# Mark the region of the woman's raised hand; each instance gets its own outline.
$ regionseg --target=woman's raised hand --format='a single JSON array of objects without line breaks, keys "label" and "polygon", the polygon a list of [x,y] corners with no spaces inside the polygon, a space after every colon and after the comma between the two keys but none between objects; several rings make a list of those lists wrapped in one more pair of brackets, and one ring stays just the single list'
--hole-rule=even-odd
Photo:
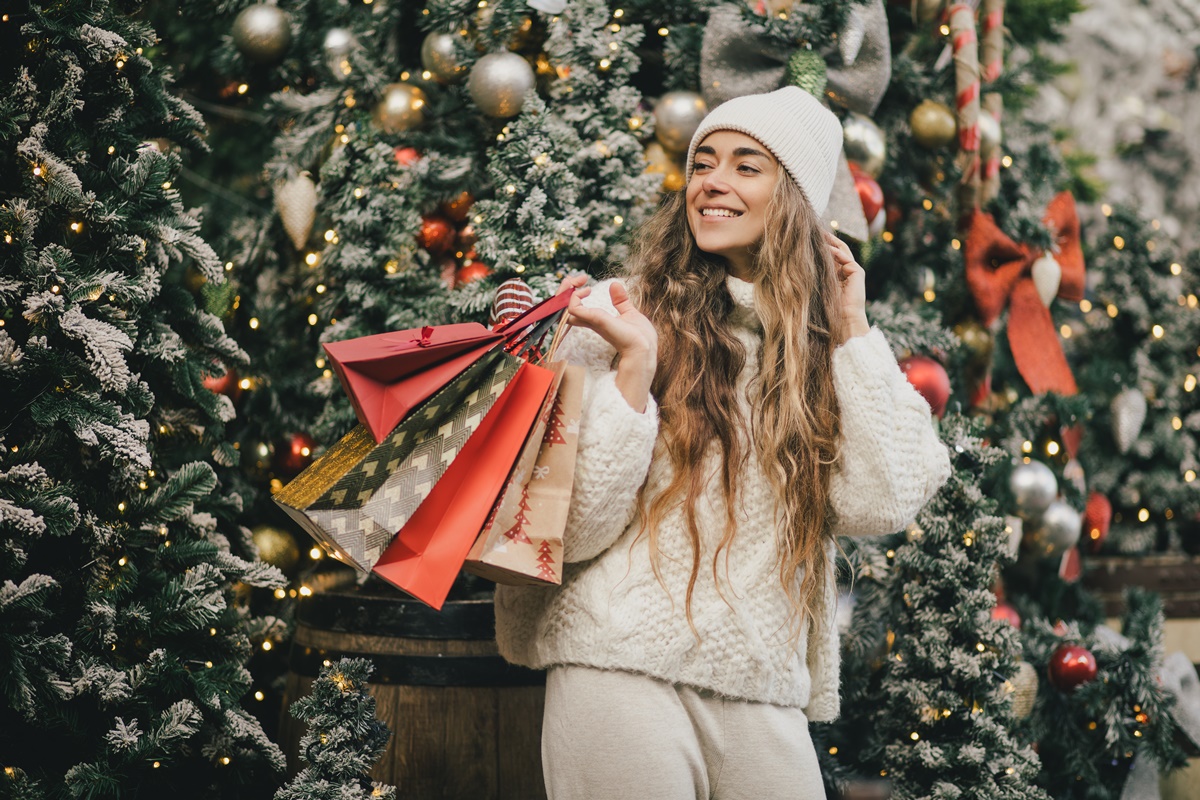
[{"label": "woman's raised hand", "polygon": [[617,312],[615,316],[604,309],[590,308],[582,304],[582,299],[590,294],[591,288],[580,286],[587,281],[587,276],[573,276],[565,279],[560,286],[560,291],[570,287],[577,288],[568,305],[568,323],[594,332],[610,344],[619,354],[616,385],[631,407],[640,412],[644,411],[657,363],[657,334],[650,320],[636,308],[623,284],[614,280],[608,287],[612,304]]},{"label": "woman's raised hand", "polygon": [[840,306],[842,315],[843,341],[855,336],[866,334],[870,329],[865,310],[865,271],[856,261],[852,252],[847,244],[835,235],[827,231],[823,233],[827,242],[837,270],[837,274],[841,287]]}]

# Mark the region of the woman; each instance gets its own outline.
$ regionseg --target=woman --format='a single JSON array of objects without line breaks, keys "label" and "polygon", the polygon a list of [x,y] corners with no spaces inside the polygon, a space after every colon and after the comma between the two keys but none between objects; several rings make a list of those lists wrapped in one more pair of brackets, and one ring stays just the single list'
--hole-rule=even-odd
[{"label": "woman", "polygon": [[671,197],[641,231],[628,266],[629,289],[616,280],[578,291],[570,306],[571,331],[559,353],[588,369],[575,487],[564,545],[563,585],[554,589],[497,587],[497,634],[502,654],[512,662],[548,670],[542,762],[550,800],[585,798],[824,798],[824,792],[807,722],[837,717],[839,660],[832,555],[834,536],[884,534],[903,527],[949,476],[949,458],[932,429],[929,406],[904,378],[885,339],[866,322],[863,271],[846,245],[824,230],[820,215],[827,205],[841,146],[841,127],[835,116],[806,92],[793,87],[728,101],[706,116],[689,146],[686,190]]}]

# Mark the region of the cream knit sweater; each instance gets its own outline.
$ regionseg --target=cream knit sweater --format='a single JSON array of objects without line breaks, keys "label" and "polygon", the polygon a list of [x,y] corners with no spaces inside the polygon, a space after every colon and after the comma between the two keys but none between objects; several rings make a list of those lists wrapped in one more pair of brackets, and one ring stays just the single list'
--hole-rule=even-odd
[{"label": "cream knit sweater", "polygon": [[[700,500],[697,517],[703,551],[692,606],[698,640],[687,623],[683,604],[691,567],[691,546],[680,509],[668,514],[659,529],[660,570],[667,589],[654,576],[645,535],[638,540],[634,522],[639,488],[647,481],[647,500],[668,486],[672,472],[668,457],[657,447],[657,407],[652,397],[644,413],[634,412],[615,386],[614,350],[595,333],[574,328],[562,342],[560,357],[586,367],[587,375],[574,491],[564,542],[565,569],[559,588],[497,586],[495,603],[497,638],[502,655],[511,662],[539,669],[563,663],[630,671],[715,692],[720,696],[803,708],[810,720],[832,720],[839,712],[839,646],[834,621],[836,593],[831,573],[823,608],[826,635],[788,645],[789,604],[778,577],[777,514],[773,492],[752,451],[742,476],[737,535],[720,562],[717,590],[711,559],[724,530],[725,504],[716,478],[719,450],[712,452],[710,491]],[[868,334],[853,338],[834,351],[833,371],[844,433],[840,468],[831,486],[836,535],[855,536],[894,532],[908,523],[950,475],[949,457],[932,428],[929,406],[905,379],[882,333],[874,329]],[[726,282],[736,305],[733,321],[748,357],[738,381],[741,411],[748,430],[750,409],[746,391],[757,372],[761,326],[754,308],[754,285],[732,277]],[[612,310],[606,281],[595,287],[585,304]]]}]

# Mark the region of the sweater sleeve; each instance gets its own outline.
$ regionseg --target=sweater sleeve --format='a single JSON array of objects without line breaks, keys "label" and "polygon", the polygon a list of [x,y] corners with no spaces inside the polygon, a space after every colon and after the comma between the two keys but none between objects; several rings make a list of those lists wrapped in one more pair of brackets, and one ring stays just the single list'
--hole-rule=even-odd
[{"label": "sweater sleeve", "polygon": [[831,485],[831,501],[835,516],[834,535],[857,536],[892,533],[907,525],[950,477],[950,457],[932,425],[929,405],[903,375],[882,332],[874,327],[868,334],[852,338],[837,349],[833,357],[833,375],[841,412],[843,437],[839,472],[835,473]]},{"label": "sweater sleeve", "polygon": [[[651,395],[644,412],[639,413],[630,406],[616,386],[615,349],[593,331],[574,327],[563,339],[557,357],[585,367],[585,383],[574,485],[564,538],[564,561],[568,563],[591,560],[608,548],[630,524],[635,513],[639,489],[646,479],[658,431],[657,403]],[[584,304],[616,313],[611,304],[607,281],[596,285]]]}]

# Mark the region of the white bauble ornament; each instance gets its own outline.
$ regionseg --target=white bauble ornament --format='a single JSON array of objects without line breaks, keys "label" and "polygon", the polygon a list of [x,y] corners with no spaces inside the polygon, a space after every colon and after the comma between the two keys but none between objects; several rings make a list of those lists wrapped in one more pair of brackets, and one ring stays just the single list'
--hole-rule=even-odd
[{"label": "white bauble ornament", "polygon": [[526,95],[535,85],[535,72],[525,59],[514,53],[505,51],[489,54],[479,59],[471,69],[468,81],[468,91],[481,110],[489,116],[499,118],[511,118],[520,112]]},{"label": "white bauble ornament", "polygon": [[1018,515],[1027,521],[1038,518],[1057,497],[1058,491],[1057,480],[1052,470],[1042,462],[1032,461],[1030,463],[1017,465],[1010,476],[1009,485],[1016,503]]},{"label": "white bauble ornament", "polygon": [[440,82],[455,82],[466,76],[466,67],[462,64],[457,47],[457,35],[449,33],[429,33],[422,43],[420,54],[423,68],[430,73],[432,78]]},{"label": "white bauble ornament", "polygon": [[419,127],[424,121],[425,94],[420,88],[407,83],[400,82],[386,85],[380,99],[373,112],[373,121],[385,133],[397,133]]},{"label": "white bauble ornament", "polygon": [[1038,293],[1039,297],[1045,306],[1049,307],[1058,293],[1062,274],[1061,267],[1051,254],[1046,253],[1036,259],[1031,268],[1031,275]]},{"label": "white bauble ornament", "polygon": [[296,177],[277,185],[275,192],[275,204],[284,227],[296,250],[302,250],[306,246],[315,218],[317,195],[316,186],[308,172],[303,172]]},{"label": "white bauble ornament", "polygon": [[687,91],[674,91],[663,94],[655,106],[654,112],[655,124],[655,136],[665,149],[675,153],[685,153],[700,123],[708,113],[708,106],[698,93]]},{"label": "white bauble ornament", "polygon": [[849,112],[843,120],[843,147],[847,159],[857,164],[861,171],[876,179],[880,175],[886,159],[886,139],[881,129],[869,116],[855,112]]},{"label": "white bauble ornament", "polygon": [[1147,402],[1145,396],[1137,389],[1127,388],[1114,397],[1110,405],[1111,419],[1113,437],[1121,454],[1127,452],[1139,436],[1147,414]]},{"label": "white bauble ornament", "polygon": [[1038,555],[1049,557],[1057,557],[1076,545],[1080,537],[1082,528],[1082,518],[1079,512],[1065,502],[1055,500],[1045,510],[1036,529],[1029,534]]},{"label": "white bauble ornament", "polygon": [[262,64],[271,64],[280,60],[290,46],[292,38],[290,22],[286,13],[274,5],[264,3],[250,6],[239,13],[235,19],[231,31],[233,42],[240,53],[251,61]]}]

